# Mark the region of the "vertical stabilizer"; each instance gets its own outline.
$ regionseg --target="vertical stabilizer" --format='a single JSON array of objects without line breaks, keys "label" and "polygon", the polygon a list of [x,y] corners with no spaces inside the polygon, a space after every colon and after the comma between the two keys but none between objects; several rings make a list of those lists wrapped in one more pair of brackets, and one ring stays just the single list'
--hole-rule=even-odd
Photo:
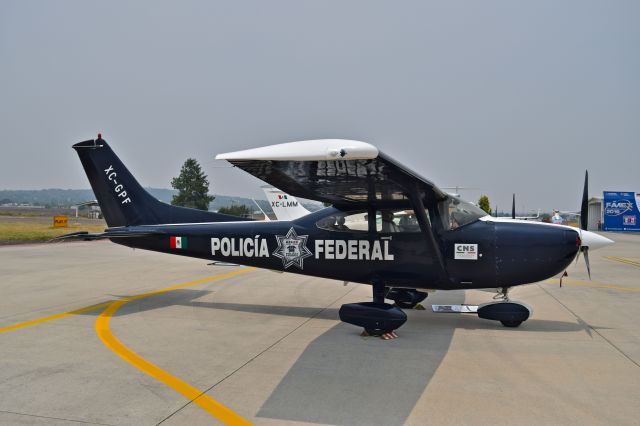
[{"label": "vertical stabilizer", "polygon": [[296,198],[283,192],[277,188],[269,187],[263,187],[263,189],[277,220],[286,220],[291,221],[307,215],[311,212],[305,208]]},{"label": "vertical stabilizer", "polygon": [[164,203],[154,198],[141,186],[106,142],[99,134],[97,139],[80,142],[72,146],[78,154],[105,219],[109,227],[155,224],[176,223],[194,223],[244,220],[242,218],[205,211],[175,206]]}]

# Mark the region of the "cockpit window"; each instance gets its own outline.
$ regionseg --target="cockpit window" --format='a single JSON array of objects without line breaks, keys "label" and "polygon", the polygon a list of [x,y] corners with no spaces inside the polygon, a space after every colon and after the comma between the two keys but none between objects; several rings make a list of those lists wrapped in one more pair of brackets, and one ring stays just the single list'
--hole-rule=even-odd
[{"label": "cockpit window", "polygon": [[455,197],[451,197],[439,203],[439,208],[445,230],[452,230],[477,220],[487,215],[483,210],[473,204]]},{"label": "cockpit window", "polygon": [[[414,211],[410,209],[385,209],[376,211],[375,222],[376,231],[380,233],[409,233],[420,232],[420,228]],[[367,212],[346,212],[344,213],[338,213],[324,218],[316,223],[319,228],[332,231],[355,232],[368,232],[368,226],[369,216]]]},{"label": "cockpit window", "polygon": [[324,218],[317,222],[316,224],[318,228],[332,231],[353,232],[368,232],[368,214],[365,212],[356,212],[358,213],[349,212],[345,213],[339,213]]}]

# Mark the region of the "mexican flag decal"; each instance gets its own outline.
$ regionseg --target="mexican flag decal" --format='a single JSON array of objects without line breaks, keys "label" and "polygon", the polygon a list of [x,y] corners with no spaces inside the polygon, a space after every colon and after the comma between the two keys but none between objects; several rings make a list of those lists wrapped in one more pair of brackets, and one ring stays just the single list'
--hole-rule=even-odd
[{"label": "mexican flag decal", "polygon": [[185,237],[175,236],[171,236],[170,239],[170,247],[173,249],[186,249],[187,247],[187,238]]}]

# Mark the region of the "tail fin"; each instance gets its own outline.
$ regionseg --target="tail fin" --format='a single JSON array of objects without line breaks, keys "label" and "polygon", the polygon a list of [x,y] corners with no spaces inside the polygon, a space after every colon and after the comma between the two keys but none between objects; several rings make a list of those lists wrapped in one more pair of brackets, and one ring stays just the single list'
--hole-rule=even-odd
[{"label": "tail fin", "polygon": [[238,221],[242,218],[205,211],[174,206],[161,202],[149,194],[137,181],[105,141],[98,134],[98,139],[80,142],[72,146],[78,154],[106,221],[109,227],[113,227],[152,224],[213,222],[222,221]]},{"label": "tail fin", "polygon": [[278,189],[270,187],[263,187],[266,196],[271,205],[273,211],[277,220],[295,220],[310,213],[310,211],[303,207],[296,198],[283,192]]}]

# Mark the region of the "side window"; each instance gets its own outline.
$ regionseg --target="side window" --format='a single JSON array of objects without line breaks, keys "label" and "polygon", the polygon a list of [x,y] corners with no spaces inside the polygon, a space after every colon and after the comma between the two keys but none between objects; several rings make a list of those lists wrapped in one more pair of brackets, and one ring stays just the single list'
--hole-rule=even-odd
[{"label": "side window", "polygon": [[382,233],[413,233],[420,232],[420,227],[416,216],[414,210],[400,209],[389,209],[387,210],[380,210],[376,212],[376,231]]},{"label": "side window", "polygon": [[358,212],[356,213],[351,212],[347,213],[341,213],[323,218],[315,224],[318,228],[332,231],[351,232],[368,232],[368,214],[365,212]]},{"label": "side window", "polygon": [[[416,216],[413,209],[399,209],[391,209],[377,210],[375,218],[377,233],[419,233],[421,230]],[[368,232],[368,212],[348,212],[335,214],[324,218],[316,222],[316,226],[321,229],[332,231],[353,232]],[[430,221],[428,210],[425,210],[428,222]]]}]

